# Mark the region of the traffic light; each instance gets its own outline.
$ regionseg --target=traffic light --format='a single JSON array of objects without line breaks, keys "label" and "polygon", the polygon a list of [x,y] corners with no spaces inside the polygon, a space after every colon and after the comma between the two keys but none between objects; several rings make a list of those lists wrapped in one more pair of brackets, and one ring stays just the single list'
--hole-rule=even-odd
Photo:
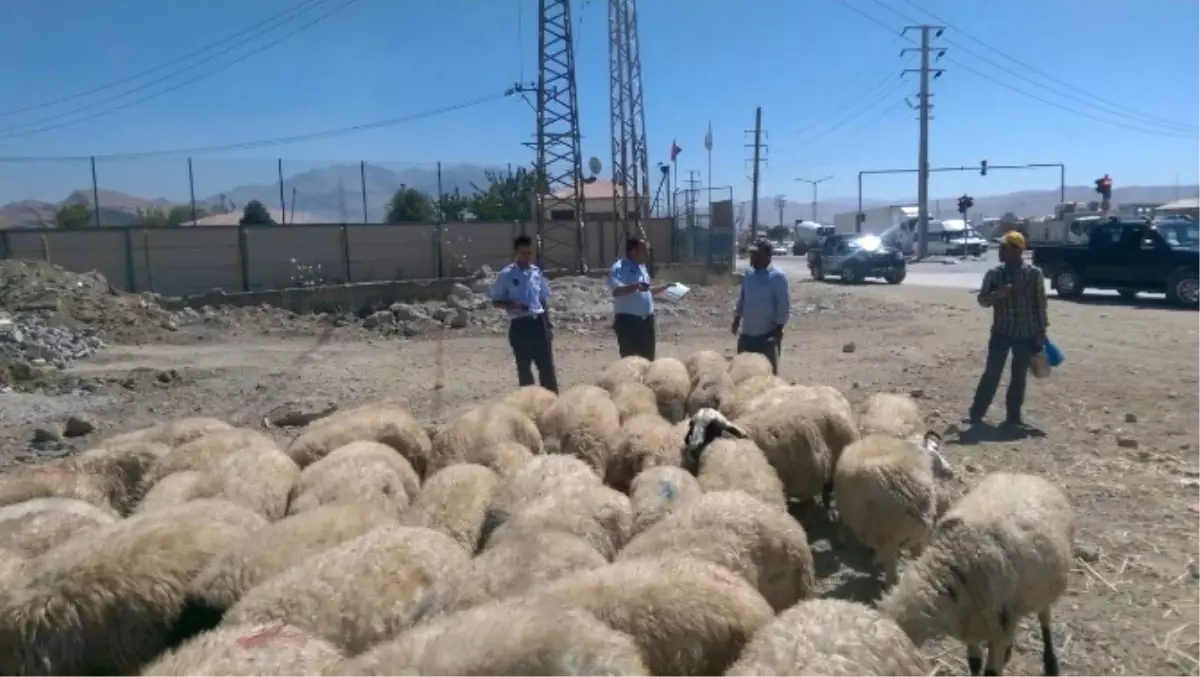
[{"label": "traffic light", "polygon": [[1112,180],[1106,173],[1105,175],[1095,181],[1096,186],[1095,191],[1100,194],[1105,201],[1111,200]]},{"label": "traffic light", "polygon": [[964,219],[967,212],[974,206],[973,198],[965,194],[958,199],[958,212],[964,216]]},{"label": "traffic light", "polygon": [[986,176],[988,168],[988,161],[983,159],[980,163],[980,172],[981,176]]}]

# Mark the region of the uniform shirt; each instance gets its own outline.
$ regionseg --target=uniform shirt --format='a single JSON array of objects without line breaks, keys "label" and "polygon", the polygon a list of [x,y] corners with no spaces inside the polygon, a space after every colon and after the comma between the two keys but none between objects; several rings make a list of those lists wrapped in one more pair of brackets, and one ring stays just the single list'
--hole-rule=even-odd
[{"label": "uniform shirt", "polygon": [[[640,283],[651,284],[651,278],[645,266],[627,258],[621,258],[610,268],[608,280],[608,288],[610,293],[623,286]],[[643,317],[651,315],[654,311],[654,306],[652,295],[649,291],[636,291],[632,293],[621,297],[614,296],[612,300],[615,314],[627,314]]]},{"label": "uniform shirt", "polygon": [[510,319],[516,319],[526,317],[536,317],[542,315],[548,302],[550,290],[547,281],[539,267],[531,264],[526,269],[512,263],[502,269],[490,290],[490,296],[493,301],[524,304],[528,309],[522,309],[513,307],[505,309]]},{"label": "uniform shirt", "polygon": [[[993,318],[992,331],[1013,338],[1031,338],[1048,328],[1044,274],[1039,268],[1023,263],[1019,266],[1001,265],[991,269],[985,275],[977,300],[982,307],[993,307]],[[1011,295],[1005,299],[994,298],[992,294],[1006,284],[1013,284]]]},{"label": "uniform shirt", "polygon": [[772,265],[760,270],[749,269],[742,277],[741,287],[734,315],[742,319],[741,333],[748,336],[761,336],[771,333],[777,327],[786,325],[790,317],[790,304],[788,282],[782,271]]}]

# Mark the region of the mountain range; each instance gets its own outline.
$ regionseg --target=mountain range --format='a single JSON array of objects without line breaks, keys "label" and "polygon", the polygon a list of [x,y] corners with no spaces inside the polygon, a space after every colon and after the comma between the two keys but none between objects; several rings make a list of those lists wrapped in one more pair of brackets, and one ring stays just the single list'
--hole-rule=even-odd
[{"label": "mountain range", "polygon": [[[380,165],[332,165],[284,178],[283,192],[290,211],[305,215],[307,221],[361,222],[365,197],[368,221],[382,222],[389,199],[403,186],[435,194],[439,184],[437,171],[418,167],[397,171]],[[54,224],[55,215],[62,206],[78,204],[92,205],[92,190],[79,188],[60,201],[21,200],[0,207],[0,228],[28,228]],[[972,216],[999,216],[1009,211],[1023,217],[1051,214],[1059,200],[1058,190],[1034,190],[991,196],[976,196]],[[100,219],[104,225],[128,225],[136,222],[139,210],[156,209],[168,210],[177,203],[160,198],[141,197],[103,189],[99,191]],[[278,204],[280,192],[278,183],[239,185],[197,201],[200,207],[238,210],[251,200],[258,200],[270,207]],[[1197,197],[1200,191],[1196,186],[1131,186],[1114,188],[1113,202],[1165,203],[1177,198]],[[467,195],[485,184],[488,167],[466,164],[443,166],[440,185],[445,192],[459,191]],[[819,201],[816,220],[830,223],[834,214],[857,210],[857,198],[833,197]],[[809,203],[785,201],[782,213],[784,225],[813,217]],[[759,222],[773,226],[780,221],[774,198],[759,199]],[[1090,186],[1067,186],[1067,200],[1085,202],[1097,198]],[[864,199],[864,207],[915,203],[913,198],[890,200]],[[956,196],[933,200],[943,215],[954,213]],[[750,219],[750,202],[740,202],[736,208],[744,223]]]}]

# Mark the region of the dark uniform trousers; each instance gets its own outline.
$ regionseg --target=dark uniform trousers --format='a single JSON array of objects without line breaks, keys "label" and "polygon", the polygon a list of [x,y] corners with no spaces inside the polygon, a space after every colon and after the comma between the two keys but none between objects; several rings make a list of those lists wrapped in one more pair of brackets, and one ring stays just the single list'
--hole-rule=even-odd
[{"label": "dark uniform trousers", "polygon": [[656,340],[656,326],[655,319],[653,314],[643,317],[626,313],[619,313],[614,316],[613,327],[616,335],[620,357],[639,356],[651,361],[655,360]]},{"label": "dark uniform trousers", "polygon": [[516,363],[519,386],[534,385],[533,365],[537,368],[539,382],[542,387],[557,393],[558,389],[552,347],[552,330],[546,312],[534,317],[525,317],[514,319],[510,322],[508,337]]},{"label": "dark uniform trousers", "polygon": [[1014,337],[993,330],[988,343],[986,363],[985,369],[979,381],[969,415],[973,419],[981,419],[986,413],[996,394],[1009,353],[1012,354],[1010,378],[1006,394],[1006,413],[1008,419],[1014,421],[1019,420],[1025,395],[1028,372],[1032,358],[1040,349],[1033,337],[1020,338]]},{"label": "dark uniform trousers", "polygon": [[781,350],[781,346],[774,336],[770,334],[755,336],[740,334],[737,341],[737,353],[743,353],[748,352],[761,354],[768,358],[771,364],[773,373],[778,375],[778,361]]}]

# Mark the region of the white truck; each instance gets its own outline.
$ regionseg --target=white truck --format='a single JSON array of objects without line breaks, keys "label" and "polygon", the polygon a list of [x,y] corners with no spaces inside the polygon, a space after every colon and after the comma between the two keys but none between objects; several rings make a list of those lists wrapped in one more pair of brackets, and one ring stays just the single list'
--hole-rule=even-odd
[{"label": "white truck", "polygon": [[919,213],[918,206],[893,205],[863,209],[861,228],[858,227],[857,212],[846,212],[834,215],[835,232],[852,234],[858,232],[877,235],[888,244],[899,248],[906,253],[911,252],[912,242],[912,233],[915,232]]}]

